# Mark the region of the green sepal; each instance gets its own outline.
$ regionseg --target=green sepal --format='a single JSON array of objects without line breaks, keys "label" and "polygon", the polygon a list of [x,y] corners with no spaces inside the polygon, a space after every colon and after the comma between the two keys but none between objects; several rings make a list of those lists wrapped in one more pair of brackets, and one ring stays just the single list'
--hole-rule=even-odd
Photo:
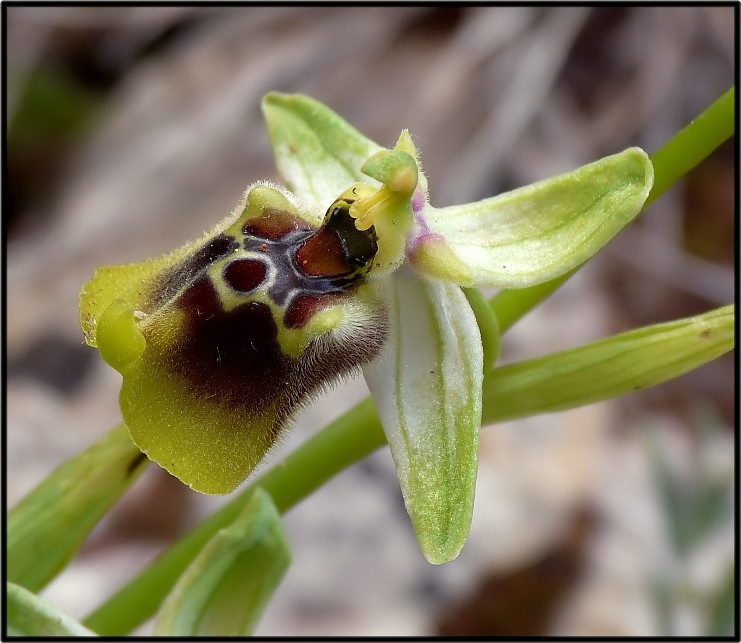
[{"label": "green sepal", "polygon": [[183,573],[164,602],[158,614],[153,634],[164,636],[248,636],[254,631],[259,618],[290,564],[290,549],[284,534],[279,514],[269,494],[257,488],[243,510],[229,526],[220,530],[203,548]]},{"label": "green sepal", "polygon": [[147,461],[131,441],[126,426],[122,424],[81,454],[64,463],[9,512],[7,527],[7,579],[35,592],[40,590],[59,573],[72,558],[91,530],[142,471]]},{"label": "green sepal", "polygon": [[462,286],[522,288],[555,278],[582,264],[595,254],[641,211],[653,183],[653,167],[647,154],[639,148],[631,148],[621,153],[606,157],[569,173],[541,181],[479,202],[441,208],[426,205],[420,212],[426,227],[409,244],[409,255],[412,265],[425,276],[456,282]]},{"label": "green sepal", "polygon": [[292,95],[272,92],[263,97],[262,108],[279,173],[296,194],[322,208],[327,208],[337,196],[355,182],[369,182],[360,167],[374,154],[383,149],[358,131],[323,104],[305,95]]},{"label": "green sepal", "polygon": [[40,599],[36,595],[25,588],[9,581],[6,585],[7,591],[6,635],[10,637],[77,637],[96,636],[96,633],[90,630],[57,608]]},{"label": "green sepal", "polygon": [[624,333],[577,348],[497,368],[485,379],[483,388],[484,408],[482,420],[485,424],[564,410],[614,398],[655,385],[688,372],[733,349],[735,308],[729,305],[701,315],[646,327]]}]

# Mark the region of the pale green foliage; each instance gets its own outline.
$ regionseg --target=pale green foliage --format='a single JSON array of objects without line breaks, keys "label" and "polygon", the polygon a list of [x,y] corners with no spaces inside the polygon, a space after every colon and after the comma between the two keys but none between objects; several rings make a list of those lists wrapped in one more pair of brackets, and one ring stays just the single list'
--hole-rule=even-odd
[{"label": "pale green foliage", "polygon": [[95,636],[94,632],[86,628],[53,606],[40,599],[33,593],[21,586],[8,581],[7,586],[7,610],[6,615],[7,635],[15,637],[80,637]]},{"label": "pale green foliage", "polygon": [[7,553],[7,579],[33,591],[41,590],[68,562],[76,553],[88,533],[136,478],[147,461],[136,447],[132,444],[125,426],[121,424],[100,441],[84,452],[63,464],[11,510],[8,516],[6,549]]}]

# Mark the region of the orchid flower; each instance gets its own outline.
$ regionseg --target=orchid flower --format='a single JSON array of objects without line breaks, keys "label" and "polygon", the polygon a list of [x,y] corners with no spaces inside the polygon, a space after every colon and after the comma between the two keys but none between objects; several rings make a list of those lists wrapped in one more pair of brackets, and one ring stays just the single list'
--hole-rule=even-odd
[{"label": "orchid flower", "polygon": [[492,367],[470,298],[478,287],[523,288],[558,277],[584,263],[640,212],[654,181],[651,162],[643,150],[632,148],[557,177],[474,203],[442,208],[431,206],[427,182],[411,137],[405,129],[393,149],[385,149],[369,140],[325,106],[305,96],[271,93],[262,103],[278,168],[288,188],[265,182],[252,183],[235,209],[209,233],[163,257],[141,263],[99,269],[81,293],[80,316],[87,343],[98,348],[105,361],[124,375],[119,404],[134,443],[149,457],[199,493],[228,494],[244,481],[268,452],[297,411],[317,393],[361,368],[374,400],[397,469],[404,500],[424,556],[435,565],[456,558],[467,536],[471,520],[477,469],[483,374]]}]

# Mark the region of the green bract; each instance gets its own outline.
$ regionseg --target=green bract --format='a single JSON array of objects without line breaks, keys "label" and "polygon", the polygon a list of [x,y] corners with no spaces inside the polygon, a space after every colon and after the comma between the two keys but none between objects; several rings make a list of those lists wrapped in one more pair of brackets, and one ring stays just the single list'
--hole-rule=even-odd
[{"label": "green bract", "polygon": [[175,636],[246,636],[252,633],[264,609],[290,563],[289,547],[284,535],[280,517],[269,495],[258,488],[244,509],[231,525],[221,530],[203,547],[198,555],[181,576],[159,611],[154,630],[154,635]]},{"label": "green bract", "polygon": [[81,294],[81,322],[89,345],[98,346],[107,362],[122,373],[121,409],[135,443],[155,461],[198,491],[226,494],[240,484],[264,456],[299,406],[339,378],[362,368],[394,457],[406,506],[425,557],[435,564],[453,559],[462,548],[470,524],[476,477],[484,366],[489,370],[497,353],[496,323],[488,325],[482,338],[476,319],[485,312],[462,287],[526,287],[563,275],[591,257],[640,211],[652,186],[653,168],[646,154],[635,147],[564,175],[476,203],[437,209],[430,205],[428,187],[410,135],[404,130],[393,149],[382,149],[321,104],[307,97],[273,94],[266,96],[263,107],[278,168],[291,191],[265,182],[252,185],[234,211],[208,234],[157,260],[99,270]]}]

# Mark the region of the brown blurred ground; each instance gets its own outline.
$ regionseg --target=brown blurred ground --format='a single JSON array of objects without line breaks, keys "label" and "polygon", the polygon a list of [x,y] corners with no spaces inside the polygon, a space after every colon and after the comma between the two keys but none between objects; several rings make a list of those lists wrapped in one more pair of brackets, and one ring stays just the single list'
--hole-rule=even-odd
[{"label": "brown blurred ground", "polygon": [[[117,421],[117,377],[83,344],[76,318],[77,292],[98,265],[140,260],[194,237],[229,212],[246,185],[260,178],[277,179],[258,107],[265,91],[305,92],[325,102],[379,143],[390,146],[405,126],[415,135],[437,206],[477,199],[551,175],[635,144],[652,152],[734,83],[733,7],[331,8],[123,8],[6,7],[8,54],[8,167],[7,202],[8,495],[12,505],[58,464],[101,436]],[[541,616],[535,633],[604,635],[699,634],[709,629],[708,609],[733,558],[730,504],[695,545],[678,553],[667,503],[655,482],[657,463],[645,446],[651,436],[690,490],[680,494],[689,504],[694,490],[717,486],[730,500],[735,391],[732,358],[728,356],[664,386],[611,403],[484,430],[480,484],[471,539],[459,560],[437,569],[426,564],[415,549],[388,453],[383,451],[343,474],[285,518],[295,561],[258,631],[265,634],[516,634],[521,613],[507,606],[515,587]],[[702,312],[734,299],[734,147],[729,143],[713,154],[550,300],[516,327],[504,339],[504,361],[539,355],[642,325]],[[80,617],[176,536],[221,501],[195,495],[152,466],[95,533],[77,563],[49,588],[46,597]],[[358,380],[312,407],[283,446],[288,450],[366,393]],[[661,607],[660,581],[669,585],[669,612]],[[497,615],[476,624],[474,614]]]}]

